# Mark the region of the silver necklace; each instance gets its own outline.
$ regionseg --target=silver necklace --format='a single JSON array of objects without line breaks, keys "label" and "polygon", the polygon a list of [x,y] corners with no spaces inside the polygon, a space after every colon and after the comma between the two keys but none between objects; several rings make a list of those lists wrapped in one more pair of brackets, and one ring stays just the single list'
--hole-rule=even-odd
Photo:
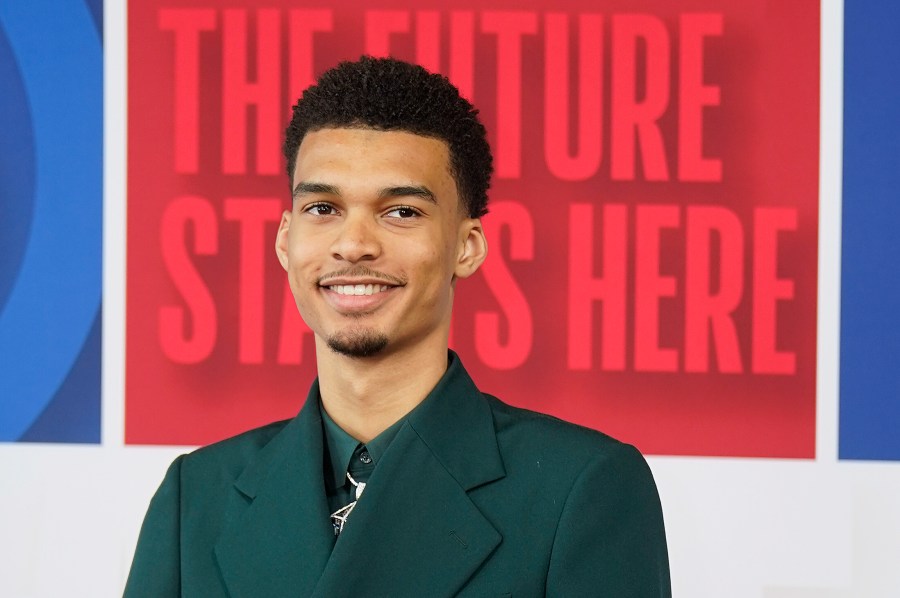
[{"label": "silver necklace", "polygon": [[350,515],[361,496],[366,486],[366,482],[357,482],[347,471],[346,476],[355,489],[355,500],[331,514],[331,519],[334,529],[335,536],[338,536],[342,531]]}]

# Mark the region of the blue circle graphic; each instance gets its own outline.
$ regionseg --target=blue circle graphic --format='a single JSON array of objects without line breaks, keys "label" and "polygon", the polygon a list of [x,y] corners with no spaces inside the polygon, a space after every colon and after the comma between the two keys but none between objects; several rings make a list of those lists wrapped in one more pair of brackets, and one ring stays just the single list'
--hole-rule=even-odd
[{"label": "blue circle graphic", "polygon": [[3,92],[0,96],[0,144],[0,225],[2,229],[0,236],[0,313],[3,308],[17,278],[26,247],[33,211],[33,200],[35,168],[34,144],[31,118],[27,97],[17,63],[0,25],[0,88]]},{"label": "blue circle graphic", "polygon": [[44,0],[22,2],[0,2],[0,23],[18,66],[32,118],[35,153],[33,204],[31,224],[18,271],[0,315],[0,441],[18,440],[50,402],[79,355],[89,333],[101,300],[102,201],[102,49],[91,15],[83,2]]}]

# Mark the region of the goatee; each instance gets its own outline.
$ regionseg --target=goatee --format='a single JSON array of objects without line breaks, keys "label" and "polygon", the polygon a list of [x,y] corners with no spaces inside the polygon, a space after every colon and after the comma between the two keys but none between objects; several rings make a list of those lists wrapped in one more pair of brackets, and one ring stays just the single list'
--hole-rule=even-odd
[{"label": "goatee", "polygon": [[336,353],[346,356],[356,358],[362,358],[374,356],[384,349],[388,343],[388,336],[371,331],[358,331],[353,333],[340,335],[333,335],[327,339],[328,346]]}]

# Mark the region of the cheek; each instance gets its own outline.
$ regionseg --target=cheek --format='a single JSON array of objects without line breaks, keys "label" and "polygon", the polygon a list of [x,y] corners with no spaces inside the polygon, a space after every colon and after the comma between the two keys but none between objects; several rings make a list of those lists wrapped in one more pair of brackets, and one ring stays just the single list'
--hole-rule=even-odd
[{"label": "cheek", "polygon": [[[314,264],[308,252],[294,246],[290,251],[287,272],[287,280],[297,305],[303,311],[302,306],[310,303],[317,290],[317,282],[319,273]],[[305,319],[307,314],[303,313]]]},{"label": "cheek", "polygon": [[419,253],[420,270],[423,270],[431,278],[436,279],[440,278],[439,274],[447,269],[448,264],[451,262],[449,249],[445,247],[440,247],[430,246]]},{"label": "cheek", "polygon": [[429,298],[429,305],[443,305],[451,295],[451,284],[454,272],[454,255],[449,247],[434,247],[425,254],[423,253],[419,270],[419,278],[425,282],[424,287]]},{"label": "cheek", "polygon": [[289,271],[298,274],[309,271],[314,266],[316,253],[315,248],[315,244],[308,241],[301,242],[298,235],[291,239],[291,241],[288,252],[289,258]]}]

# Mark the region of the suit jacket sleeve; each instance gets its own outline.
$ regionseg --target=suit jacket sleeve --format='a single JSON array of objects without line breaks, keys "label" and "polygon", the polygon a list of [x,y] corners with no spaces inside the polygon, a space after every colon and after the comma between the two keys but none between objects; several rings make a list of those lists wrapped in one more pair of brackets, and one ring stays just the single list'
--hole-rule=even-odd
[{"label": "suit jacket sleeve", "polygon": [[183,456],[179,456],[170,466],[164,480],[152,499],[142,526],[135,554],[124,593],[124,598],[164,598],[180,596],[180,523],[181,465]]},{"label": "suit jacket sleeve", "polygon": [[632,446],[619,444],[588,462],[574,483],[561,514],[552,550],[546,588],[546,596],[596,596],[622,598],[671,597],[671,590],[666,542],[660,501],[650,470],[640,453]]}]

